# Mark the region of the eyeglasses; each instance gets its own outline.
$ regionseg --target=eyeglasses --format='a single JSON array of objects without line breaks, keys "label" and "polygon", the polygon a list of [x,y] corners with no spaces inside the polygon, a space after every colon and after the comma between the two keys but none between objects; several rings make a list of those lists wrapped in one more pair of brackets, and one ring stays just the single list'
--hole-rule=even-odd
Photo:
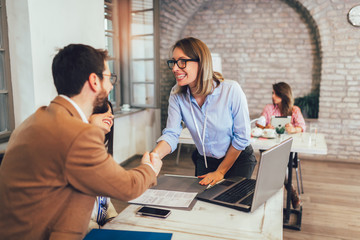
[{"label": "eyeglasses", "polygon": [[180,59],[176,60],[168,60],[167,63],[168,67],[172,70],[175,65],[176,63],[177,65],[180,69],[182,69],[186,68],[186,63],[190,61],[199,62],[199,59]]},{"label": "eyeglasses", "polygon": [[117,75],[115,74],[110,74],[112,75],[108,74],[103,74],[101,75],[110,77],[110,81],[113,86],[117,81]]}]

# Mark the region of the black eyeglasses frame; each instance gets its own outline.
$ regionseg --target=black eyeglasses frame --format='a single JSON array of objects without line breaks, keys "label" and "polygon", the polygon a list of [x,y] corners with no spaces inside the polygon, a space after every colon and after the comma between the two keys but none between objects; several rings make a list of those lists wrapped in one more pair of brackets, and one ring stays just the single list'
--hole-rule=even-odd
[{"label": "black eyeglasses frame", "polygon": [[[167,64],[170,70],[172,70],[175,65],[176,64],[179,68],[180,69],[185,69],[186,67],[187,62],[191,61],[198,62],[199,62],[199,59],[180,59],[176,60],[172,59],[171,60],[167,60]],[[183,61],[184,63],[184,67],[180,67],[178,63],[179,61]],[[171,65],[171,64],[173,64],[172,68]]]}]

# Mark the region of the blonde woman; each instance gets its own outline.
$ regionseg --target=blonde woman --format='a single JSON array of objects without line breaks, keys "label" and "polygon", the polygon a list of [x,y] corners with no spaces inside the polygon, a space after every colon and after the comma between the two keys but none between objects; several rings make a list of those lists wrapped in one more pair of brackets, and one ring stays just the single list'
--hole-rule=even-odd
[{"label": "blonde woman", "polygon": [[169,99],[168,115],[167,124],[162,136],[158,139],[158,143],[153,152],[157,153],[162,158],[176,149],[182,128],[182,120],[190,132],[197,148],[193,154],[192,158],[195,165],[195,175],[202,179],[199,184],[206,185],[212,185],[224,178],[239,176],[250,178],[257,163],[250,142],[250,123],[246,97],[239,84],[234,81],[224,81],[221,74],[213,71],[211,54],[207,46],[198,39],[190,37],[178,40],[172,48],[172,58],[167,62],[175,77],[177,83],[172,89]]}]

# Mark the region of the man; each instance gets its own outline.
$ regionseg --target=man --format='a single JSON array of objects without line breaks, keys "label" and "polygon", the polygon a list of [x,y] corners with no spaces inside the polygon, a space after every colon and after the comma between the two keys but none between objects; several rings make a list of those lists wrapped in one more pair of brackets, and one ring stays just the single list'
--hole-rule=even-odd
[{"label": "man", "polygon": [[107,62],[107,52],[86,45],[76,44],[71,44],[60,50],[53,60],[52,69],[55,86],[59,95],[49,105],[40,108],[20,125],[12,134],[0,170],[0,239],[82,239],[88,226],[90,217],[94,204],[95,196],[100,195],[127,201],[139,196],[148,188],[156,184],[156,177],[161,168],[162,163],[158,155],[151,153],[151,160],[148,152],[144,154],[141,165],[133,169],[127,171],[117,164],[107,152],[104,145],[104,134],[101,129],[88,123],[87,119],[92,114],[94,107],[106,104],[107,97],[112,87],[110,80],[111,76]]}]

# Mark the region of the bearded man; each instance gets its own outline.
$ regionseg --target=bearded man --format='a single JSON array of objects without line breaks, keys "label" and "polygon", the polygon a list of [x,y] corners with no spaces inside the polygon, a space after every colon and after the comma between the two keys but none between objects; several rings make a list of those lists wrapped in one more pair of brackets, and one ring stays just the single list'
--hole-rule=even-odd
[{"label": "bearded man", "polygon": [[152,153],[150,162],[150,153],[145,153],[139,166],[130,170],[125,170],[113,160],[112,156],[108,154],[104,144],[104,134],[101,129],[88,123],[88,119],[92,113],[94,108],[105,104],[109,93],[113,87],[110,81],[111,74],[107,62],[108,56],[107,51],[80,44],[71,44],[59,50],[53,60],[52,70],[55,86],[59,95],[49,105],[40,108],[15,129],[10,138],[5,155],[0,168],[0,239],[82,239],[86,232],[96,196],[106,196],[126,201],[136,198],[150,187],[156,184],[156,177],[161,169],[162,163],[158,155]]}]

